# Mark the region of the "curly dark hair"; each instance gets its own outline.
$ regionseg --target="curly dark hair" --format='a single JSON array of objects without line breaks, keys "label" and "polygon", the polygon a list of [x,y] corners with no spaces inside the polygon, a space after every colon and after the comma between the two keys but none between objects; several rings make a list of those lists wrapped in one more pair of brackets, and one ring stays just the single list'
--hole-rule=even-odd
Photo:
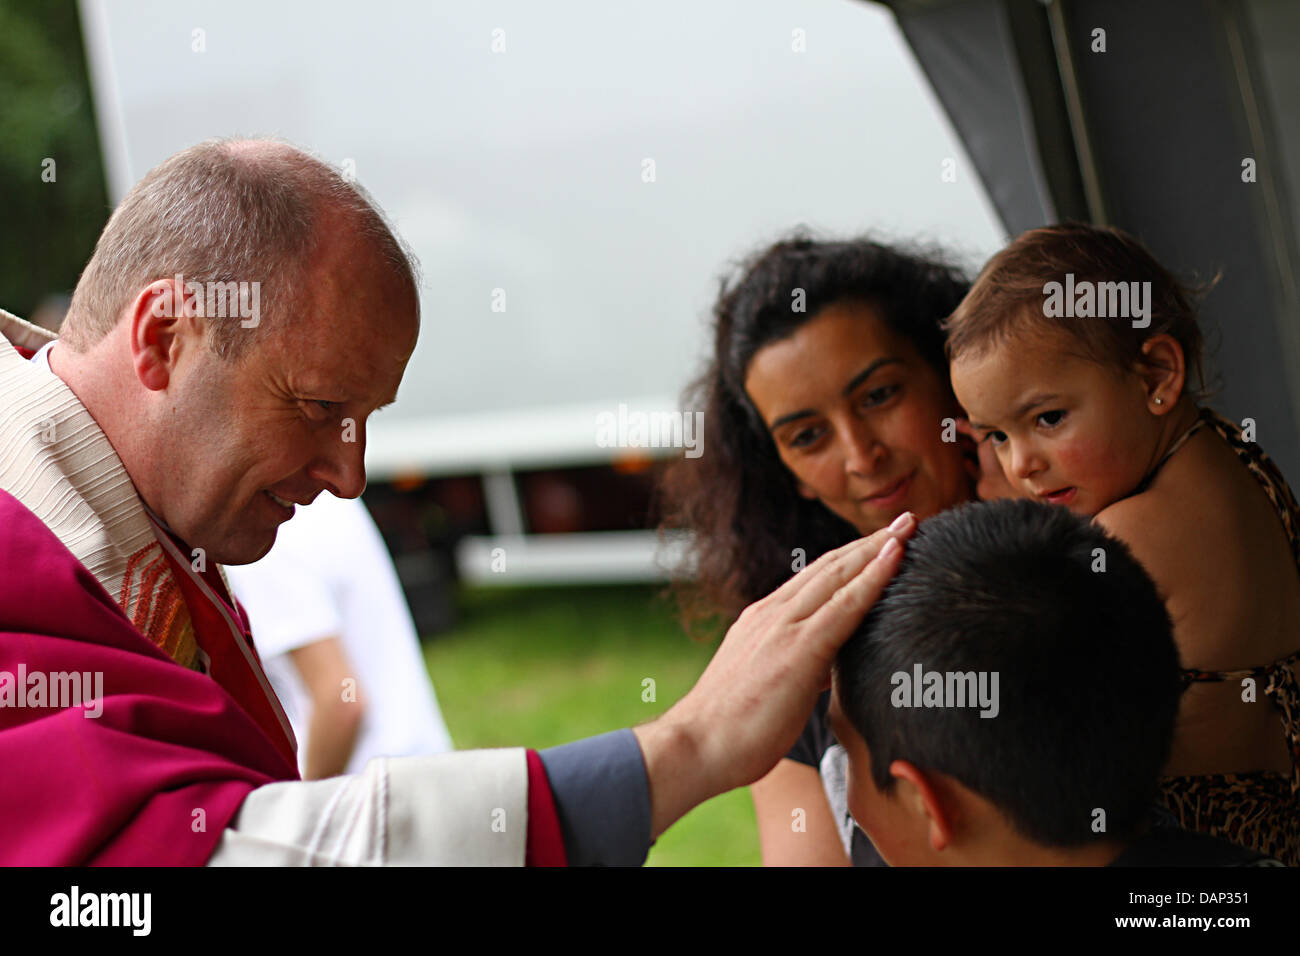
[{"label": "curly dark hair", "polygon": [[[878,308],[893,331],[909,339],[922,357],[948,381],[945,338],[939,323],[955,309],[968,289],[968,278],[938,249],[886,245],[866,238],[822,242],[800,231],[760,251],[741,264],[737,278],[723,278],[713,312],[714,351],[703,374],[688,387],[682,407],[702,411],[710,445],[701,457],[676,460],[666,471],[658,490],[662,530],[691,530],[694,580],[678,582],[674,589],[686,630],[706,637],[735,618],[744,607],[775,589],[791,574],[791,541],[803,548],[808,562],[858,536],[858,531],[819,502],[799,496],[794,479],[780,459],[768,429],[744,390],[744,382],[752,357],[765,346],[788,337],[827,306],[846,300],[867,302]],[[803,297],[801,312],[793,308],[799,289]]]}]

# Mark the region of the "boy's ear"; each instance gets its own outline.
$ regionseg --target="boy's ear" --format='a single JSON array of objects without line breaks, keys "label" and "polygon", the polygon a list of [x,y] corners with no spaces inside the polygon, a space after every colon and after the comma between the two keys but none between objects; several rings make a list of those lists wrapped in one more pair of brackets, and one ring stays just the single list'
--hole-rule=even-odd
[{"label": "boy's ear", "polygon": [[932,849],[937,852],[942,851],[953,842],[955,830],[955,812],[936,780],[907,761],[897,759],[891,763],[889,771],[896,781],[896,795],[910,812],[926,817],[929,822],[929,838]]},{"label": "boy's ear", "polygon": [[1143,361],[1139,364],[1138,373],[1143,380],[1146,388],[1148,409],[1155,415],[1161,415],[1171,412],[1183,393],[1186,382],[1186,371],[1185,356],[1181,346],[1173,336],[1163,333],[1148,338],[1142,346]]}]

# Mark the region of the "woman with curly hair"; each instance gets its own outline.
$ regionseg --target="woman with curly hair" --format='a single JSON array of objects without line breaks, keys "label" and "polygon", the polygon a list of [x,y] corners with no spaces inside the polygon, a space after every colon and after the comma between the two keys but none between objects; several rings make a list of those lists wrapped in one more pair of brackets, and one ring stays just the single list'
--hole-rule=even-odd
[{"label": "woman with curly hair", "polygon": [[[912,511],[920,520],[973,497],[977,468],[969,444],[955,432],[960,412],[949,383],[941,321],[955,309],[968,288],[967,278],[938,252],[898,248],[865,239],[825,242],[797,235],[764,249],[743,265],[738,278],[724,281],[714,309],[714,349],[705,373],[689,390],[685,407],[704,410],[704,454],[674,463],[661,489],[665,528],[691,530],[695,576],[679,593],[685,625],[696,634],[730,624],[745,606],[764,596],[820,555]],[[823,695],[795,749],[752,789],[765,865],[883,865],[870,843],[850,819],[845,796],[845,755],[826,725],[827,694]]]}]

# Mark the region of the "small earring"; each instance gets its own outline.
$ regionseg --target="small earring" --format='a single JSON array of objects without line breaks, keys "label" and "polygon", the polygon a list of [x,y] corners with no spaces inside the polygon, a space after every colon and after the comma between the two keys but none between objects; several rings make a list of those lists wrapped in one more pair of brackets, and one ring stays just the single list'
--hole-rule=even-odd
[{"label": "small earring", "polygon": [[1159,397],[1155,397],[1155,404],[1158,405],[1163,405],[1163,399]]}]

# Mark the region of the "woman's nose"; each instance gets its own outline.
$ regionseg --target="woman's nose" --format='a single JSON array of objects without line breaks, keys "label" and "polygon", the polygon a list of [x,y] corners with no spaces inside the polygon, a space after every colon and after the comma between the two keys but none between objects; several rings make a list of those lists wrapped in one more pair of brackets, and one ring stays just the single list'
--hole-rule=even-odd
[{"label": "woman's nose", "polygon": [[851,473],[869,475],[876,471],[887,451],[873,431],[860,422],[845,430],[845,471]]}]

